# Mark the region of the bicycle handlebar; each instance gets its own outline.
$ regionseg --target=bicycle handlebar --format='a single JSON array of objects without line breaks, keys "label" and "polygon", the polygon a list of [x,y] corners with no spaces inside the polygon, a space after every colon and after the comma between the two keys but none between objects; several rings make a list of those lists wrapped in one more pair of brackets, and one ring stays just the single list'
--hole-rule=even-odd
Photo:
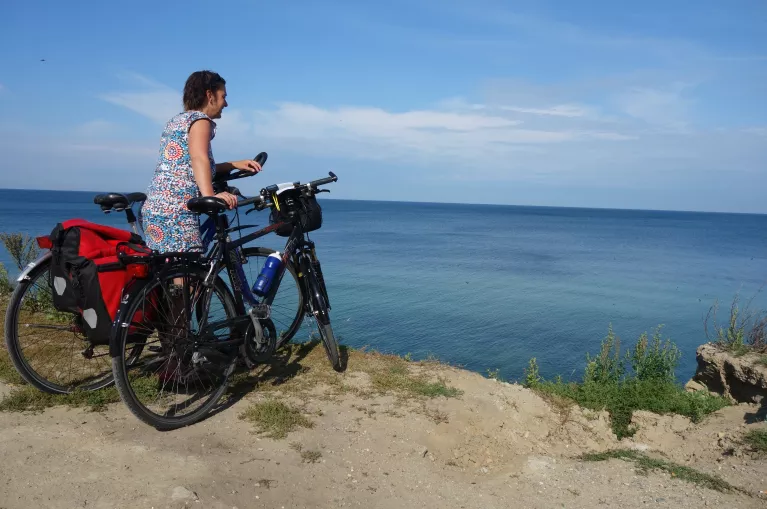
[{"label": "bicycle handlebar", "polygon": [[243,207],[251,205],[256,205],[256,208],[263,208],[266,203],[266,198],[261,195],[257,195],[257,196],[238,201],[237,207]]},{"label": "bicycle handlebar", "polygon": [[[257,209],[261,210],[272,204],[268,199],[271,193],[278,191],[279,187],[276,185],[272,185],[262,189],[259,195],[239,201],[238,202],[237,207],[243,207],[251,205],[255,205]],[[337,181],[338,177],[333,172],[329,172],[329,177],[324,178],[312,181],[306,184],[302,184],[299,182],[292,183],[295,189],[301,189],[303,188],[311,192],[317,192],[317,187],[323,185]]]},{"label": "bicycle handlebar", "polygon": [[[250,171],[237,171],[218,175],[213,179],[214,183],[221,183],[239,179],[244,178],[255,175],[257,173]],[[263,169],[263,167],[269,155],[265,152],[260,152],[254,159],[255,163],[256,161]]]}]

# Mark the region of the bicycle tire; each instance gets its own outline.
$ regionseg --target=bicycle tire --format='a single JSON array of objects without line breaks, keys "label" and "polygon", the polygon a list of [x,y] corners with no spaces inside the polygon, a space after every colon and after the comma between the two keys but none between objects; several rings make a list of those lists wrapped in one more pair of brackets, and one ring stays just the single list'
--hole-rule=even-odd
[{"label": "bicycle tire", "polygon": [[[280,284],[280,291],[286,286],[288,275],[292,278],[291,288],[295,288],[296,293],[297,303],[295,314],[291,311],[285,311],[293,316],[286,317],[290,320],[290,324],[285,331],[278,336],[275,349],[279,349],[293,338],[302,324],[305,313],[305,301],[303,292],[301,290],[296,270],[291,261],[288,261],[285,273]],[[243,252],[244,257],[261,256],[265,258],[277,251],[269,248],[259,247],[244,247]],[[255,283],[255,278],[259,274],[254,274],[251,283]],[[273,315],[272,321],[275,322]],[[272,310],[274,314],[274,305]]]},{"label": "bicycle tire", "polygon": [[[91,382],[82,385],[62,384],[45,377],[32,367],[30,360],[24,355],[24,349],[21,344],[19,330],[22,305],[25,296],[41,276],[43,277],[50,271],[51,259],[49,258],[42,261],[29,272],[28,277],[18,283],[12,294],[6,311],[5,324],[5,342],[9,357],[17,371],[24,381],[41,391],[52,394],[68,394],[77,390],[82,391],[92,391],[101,389],[112,384],[113,380],[111,369],[107,369],[108,363],[105,363],[105,373]],[[75,337],[73,331],[69,337],[76,342],[80,349],[89,344],[86,340]],[[68,358],[59,351],[56,359]],[[72,349],[69,356],[80,355]],[[46,283],[44,288],[50,288]],[[94,359],[88,359],[84,362],[88,362]],[[53,348],[60,348],[58,344]],[[72,362],[70,357],[70,368]]]},{"label": "bicycle tire", "polygon": [[[231,364],[224,369],[224,378],[218,387],[198,409],[181,418],[170,418],[159,415],[151,411],[141,402],[130,384],[123,353],[129,336],[129,327],[119,327],[113,339],[115,344],[111,345],[119,351],[111,358],[115,384],[122,400],[134,416],[143,422],[160,430],[171,430],[187,426],[202,420],[219,401],[228,387],[230,376],[234,370],[237,355],[236,350],[232,353]],[[154,277],[133,288],[118,313],[118,323],[123,323],[129,318],[135,316],[138,306],[145,300],[145,296],[151,293],[152,288],[160,285],[160,277]],[[227,318],[237,317],[236,304],[229,288],[223,280],[217,276],[213,285],[214,290],[222,300]],[[167,268],[161,277],[167,280],[172,280],[182,274],[194,274],[195,280],[204,280],[207,272],[202,268],[180,267]]]},{"label": "bicycle tire", "polygon": [[330,320],[328,307],[324,297],[324,293],[317,277],[313,270],[307,267],[305,273],[313,315],[317,323],[322,342],[324,346],[328,359],[333,369],[338,372],[343,372],[345,368],[339,353],[339,346],[334,334]]}]

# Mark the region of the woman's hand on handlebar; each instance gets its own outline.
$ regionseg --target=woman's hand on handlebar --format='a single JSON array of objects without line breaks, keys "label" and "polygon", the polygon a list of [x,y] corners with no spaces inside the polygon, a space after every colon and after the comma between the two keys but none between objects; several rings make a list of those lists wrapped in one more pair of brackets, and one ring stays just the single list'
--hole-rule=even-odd
[{"label": "woman's hand on handlebar", "polygon": [[260,164],[254,160],[246,159],[247,160],[234,161],[230,163],[236,170],[249,171],[254,173],[258,173],[263,170]]},{"label": "woman's hand on handlebar", "polygon": [[235,195],[228,192],[222,192],[215,195],[215,197],[222,199],[226,202],[229,209],[234,209],[237,205],[238,199]]}]

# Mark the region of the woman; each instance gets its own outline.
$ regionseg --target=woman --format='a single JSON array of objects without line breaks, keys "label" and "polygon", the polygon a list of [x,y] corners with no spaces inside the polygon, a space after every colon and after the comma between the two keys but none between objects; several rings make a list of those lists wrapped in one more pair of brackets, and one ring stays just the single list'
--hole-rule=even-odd
[{"label": "woman", "polygon": [[227,106],[225,81],[219,74],[209,71],[196,71],[189,76],[184,87],[183,98],[184,111],[169,120],[162,133],[159,157],[153,178],[147,190],[147,199],[142,209],[143,225],[148,247],[159,252],[176,252],[203,251],[200,229],[199,215],[188,210],[186,203],[192,198],[200,196],[215,196],[225,200],[230,209],[236,207],[237,197],[229,193],[214,194],[212,180],[217,173],[226,173],[235,169],[256,172],[262,171],[260,165],[251,159],[215,164],[210,141],[215,137],[215,119],[221,118],[222,111]]}]

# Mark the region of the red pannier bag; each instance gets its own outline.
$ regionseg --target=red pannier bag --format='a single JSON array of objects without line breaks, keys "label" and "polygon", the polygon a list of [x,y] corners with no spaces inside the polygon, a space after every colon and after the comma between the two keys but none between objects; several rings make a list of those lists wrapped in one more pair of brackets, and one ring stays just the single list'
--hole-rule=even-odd
[{"label": "red pannier bag", "polygon": [[124,289],[133,278],[148,276],[151,251],[140,236],[128,231],[94,223],[80,219],[73,219],[56,225],[50,235],[52,259],[50,274],[50,283],[54,308],[60,311],[79,314],[84,335],[94,345],[109,345],[111,329],[118,310]]}]

